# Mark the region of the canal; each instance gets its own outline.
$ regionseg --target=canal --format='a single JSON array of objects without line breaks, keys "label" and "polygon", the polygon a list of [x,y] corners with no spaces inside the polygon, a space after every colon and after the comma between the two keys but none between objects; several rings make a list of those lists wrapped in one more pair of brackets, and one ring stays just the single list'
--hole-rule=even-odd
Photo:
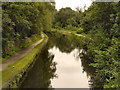
[{"label": "canal", "polygon": [[85,48],[85,42],[84,38],[82,38],[75,36],[69,34],[69,35],[62,34],[53,32],[54,33],[50,33],[50,32],[46,34],[49,36],[49,40],[47,44],[36,57],[35,59],[36,59],[35,63],[32,69],[28,72],[26,77],[25,78],[25,79],[21,85],[20,88],[89,88],[93,86],[94,86],[95,82],[93,82],[92,77],[93,74],[94,76],[95,69],[89,65],[91,62],[88,58],[86,54]]}]

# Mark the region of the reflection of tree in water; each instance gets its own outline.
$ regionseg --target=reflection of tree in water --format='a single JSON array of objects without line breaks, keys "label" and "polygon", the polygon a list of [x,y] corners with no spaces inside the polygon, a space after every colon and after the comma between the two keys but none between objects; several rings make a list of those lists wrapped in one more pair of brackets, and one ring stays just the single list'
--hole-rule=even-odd
[{"label": "reflection of tree in water", "polygon": [[75,36],[73,35],[74,36],[65,35],[58,33],[54,32],[56,33],[49,33],[51,32],[47,33],[47,34],[50,38],[49,42],[51,43],[51,47],[52,49],[55,45],[61,52],[69,53],[76,48],[78,49],[78,53],[77,51],[78,54],[75,55],[76,58],[80,58],[81,59],[81,63],[83,68],[83,72],[86,72],[88,77],[90,77],[90,79],[89,83],[91,88],[98,88],[102,87],[102,82],[100,80],[101,76],[99,79],[93,77],[96,75],[95,72],[95,68],[89,65],[89,64],[94,63],[93,60],[91,60],[87,54],[85,54],[86,49],[87,51],[86,42],[89,42],[89,40],[82,37]]},{"label": "reflection of tree in water", "polygon": [[[49,33],[47,34],[50,38],[52,44],[53,42],[53,46],[57,46],[55,47],[60,48],[58,49],[62,52],[69,53],[73,50],[79,46],[80,47],[82,47],[83,44],[81,43],[83,43],[81,39],[80,38],[73,35],[74,36],[70,35],[72,36],[66,35],[65,35],[58,33]],[[81,42],[77,41],[80,40],[81,40]]]},{"label": "reflection of tree in water", "polygon": [[56,72],[56,64],[57,63],[53,62],[54,55],[52,55],[52,54],[48,52],[48,48],[46,46],[37,57],[36,55],[36,61],[33,68],[29,71],[28,75],[24,82],[22,83],[21,87],[24,88],[47,88],[52,86],[50,85],[51,83],[50,79],[56,77],[55,70]]},{"label": "reflection of tree in water", "polygon": [[90,77],[90,79],[89,84],[91,88],[102,88],[102,82],[100,80],[101,77],[98,78],[100,79],[94,78],[96,74],[96,72],[94,71],[96,71],[94,67],[90,66],[91,63],[94,63],[93,60],[91,60],[87,54],[86,55],[84,49],[83,52],[79,53],[80,59],[81,59],[81,63],[83,68],[83,72],[86,72],[88,77]]}]

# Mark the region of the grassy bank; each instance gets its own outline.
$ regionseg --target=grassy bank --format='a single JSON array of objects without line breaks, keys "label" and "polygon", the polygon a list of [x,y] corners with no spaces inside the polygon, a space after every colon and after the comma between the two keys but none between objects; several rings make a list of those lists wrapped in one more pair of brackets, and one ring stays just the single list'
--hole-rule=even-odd
[{"label": "grassy bank", "polygon": [[28,47],[34,43],[38,41],[42,38],[41,35],[34,34],[36,35],[32,35],[31,37],[25,39],[22,44],[18,47],[16,47],[11,51],[10,55],[8,55],[4,58],[2,58],[3,63],[5,60],[6,62],[6,60],[17,52],[20,51],[25,48]]},{"label": "grassy bank", "polygon": [[70,34],[78,36],[86,37],[90,38],[89,37],[88,35],[84,33],[78,34],[77,31],[68,30],[62,29],[64,30],[60,29],[62,30],[55,29],[52,29],[51,31],[60,33],[65,34],[71,35]]},{"label": "grassy bank", "polygon": [[[5,87],[9,84],[8,83],[12,81],[12,78],[13,80],[15,76],[21,72],[24,72],[29,66],[33,61],[36,55],[40,50],[40,47],[41,49],[46,41],[47,43],[48,38],[47,35],[44,34],[45,37],[43,41],[33,49],[24,57],[13,64],[8,66],[3,72],[2,70],[2,86]],[[13,70],[13,65],[15,67]]]}]

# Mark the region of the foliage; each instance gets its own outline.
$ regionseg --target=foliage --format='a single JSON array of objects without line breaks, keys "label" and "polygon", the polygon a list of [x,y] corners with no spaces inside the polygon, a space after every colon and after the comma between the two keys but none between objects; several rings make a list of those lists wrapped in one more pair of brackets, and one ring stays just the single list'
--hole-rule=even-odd
[{"label": "foliage", "polygon": [[[103,2],[104,3],[97,2],[93,2],[91,6],[86,10],[83,12],[79,11],[81,10],[75,11],[68,7],[67,8],[63,8],[58,11],[55,10],[53,5],[49,3],[37,3],[39,2],[33,3],[17,3],[11,2],[13,3],[3,3],[3,7],[2,5],[3,11],[3,40],[2,38],[3,46],[3,57],[5,57],[12,54],[11,52],[16,46],[20,46],[22,41],[29,37],[30,37],[35,34],[39,34],[40,36],[41,31],[46,30],[50,30],[51,26],[56,29],[66,29],[72,32],[76,31],[78,33],[76,34],[86,33],[88,37],[89,36],[91,40],[87,42],[86,50],[90,60],[92,60],[94,63],[89,64],[96,68],[96,72],[94,76],[94,80],[100,82],[98,83],[102,83],[102,87],[105,88],[120,88],[120,2],[113,3]],[[67,47],[71,47],[71,51],[74,47],[72,46],[74,45],[78,46],[81,41],[81,39],[76,38],[78,42],[79,43],[70,43],[74,41],[74,39],[68,38],[64,38],[67,36],[63,35],[64,36],[60,37],[59,34],[55,34],[59,37],[55,40],[57,46],[63,51],[66,50],[69,54],[70,50],[67,49]],[[68,40],[70,42],[66,43],[64,43]],[[19,41],[21,43],[17,45],[16,45]],[[97,85],[92,87],[97,87],[98,89]],[[59,45],[60,42],[62,46]],[[53,21],[53,26],[52,23],[52,19]],[[62,42],[60,41],[64,39]],[[55,13],[55,18],[54,16]],[[67,34],[70,35],[72,34]]]},{"label": "foliage", "polygon": [[13,50],[14,52],[16,48],[21,47],[25,47],[23,46],[25,42],[22,41],[24,41],[28,38],[35,34],[41,35],[41,31],[48,30],[50,30],[52,25],[53,16],[54,8],[54,4],[41,2],[4,2],[2,5],[3,14],[2,21],[2,39],[2,54],[3,58],[5,58],[9,56],[13,55]]},{"label": "foliage", "polygon": [[[36,55],[40,52],[40,47],[46,44],[44,43],[47,42],[48,38],[44,33],[44,35],[45,37],[43,41],[29,52],[26,56],[22,58],[17,62],[16,62],[8,67],[4,70],[2,72],[2,86],[3,88],[10,79],[11,81],[11,77],[12,78],[17,74],[21,72],[24,73],[28,68],[30,64],[34,62],[34,59]],[[13,70],[13,65],[15,67]]]},{"label": "foliage", "polygon": [[84,12],[84,18],[82,18],[81,22],[81,26],[85,31],[83,32],[87,33],[92,30],[95,30],[101,27],[103,30],[104,28],[104,32],[109,32],[110,27],[111,29],[112,23],[110,20],[110,16],[113,12],[114,13],[113,7],[111,3],[107,2],[105,3],[97,2],[93,2],[91,6]]},{"label": "foliage", "polygon": [[74,28],[79,27],[81,16],[83,14],[80,14],[81,12],[80,13],[71,9],[70,7],[65,7],[67,8],[62,8],[58,11],[56,12],[55,17],[53,24],[53,28],[59,29],[60,28],[64,28],[70,30],[74,30],[72,29],[77,30]]},{"label": "foliage", "polygon": [[100,81],[102,84],[103,82],[103,88],[120,88],[120,77],[119,79],[120,73],[120,51],[119,53],[120,49],[120,14],[119,16],[120,10],[120,2],[116,3],[93,3],[91,7],[83,13],[85,14],[85,15],[81,24],[81,25],[84,30],[84,32],[88,34],[93,40],[92,42],[88,43],[87,48],[87,54],[89,54],[89,58],[95,62],[91,64],[89,65],[96,67],[96,73],[94,77],[94,79]]},{"label": "foliage", "polygon": [[[100,87],[107,88],[120,88],[120,46],[120,2],[114,3],[106,2],[100,3],[102,2],[93,2],[91,6],[86,10],[84,12],[76,11],[72,11],[72,9],[68,8],[63,8],[58,11],[55,16],[55,20],[56,20],[53,25],[54,25],[54,28],[61,29],[59,28],[65,29],[70,31],[70,32],[74,31],[78,34],[84,33],[92,40],[87,42],[87,53],[89,57],[89,60],[92,60],[94,63],[89,64],[93,66],[96,68],[96,72],[93,78],[94,81],[97,81],[98,84],[102,83],[103,84],[96,86],[92,86],[96,88],[102,88]],[[80,22],[77,22],[77,18],[78,20]],[[64,31],[65,34],[65,30]]]}]

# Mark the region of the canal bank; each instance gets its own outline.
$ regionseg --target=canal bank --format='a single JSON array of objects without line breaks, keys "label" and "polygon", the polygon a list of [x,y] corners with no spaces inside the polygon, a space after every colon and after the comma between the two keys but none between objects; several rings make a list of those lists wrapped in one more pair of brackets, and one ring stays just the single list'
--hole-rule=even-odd
[{"label": "canal bank", "polygon": [[[28,73],[26,77],[20,87],[21,88],[89,88],[93,86],[89,84],[93,83],[91,82],[90,82],[92,78],[91,78],[95,71],[93,67],[88,65],[91,63],[91,62],[85,54],[85,43],[84,39],[74,35],[68,35],[55,32],[46,32],[46,33],[49,38],[49,40],[47,44],[38,55],[36,58],[36,59],[35,63],[33,67]],[[95,85],[95,82],[94,83]]]},{"label": "canal bank", "polygon": [[[13,64],[8,66],[5,70],[2,71],[2,88],[4,88],[11,87],[16,88],[20,82],[20,81],[22,77],[22,75],[26,74],[25,73],[32,64],[34,61],[34,59],[37,54],[38,53],[39,53],[41,49],[45,46],[48,40],[47,34],[46,36],[44,33],[44,40],[36,46],[34,47],[36,48],[34,48],[25,56]],[[14,65],[15,68],[13,68]]]}]

